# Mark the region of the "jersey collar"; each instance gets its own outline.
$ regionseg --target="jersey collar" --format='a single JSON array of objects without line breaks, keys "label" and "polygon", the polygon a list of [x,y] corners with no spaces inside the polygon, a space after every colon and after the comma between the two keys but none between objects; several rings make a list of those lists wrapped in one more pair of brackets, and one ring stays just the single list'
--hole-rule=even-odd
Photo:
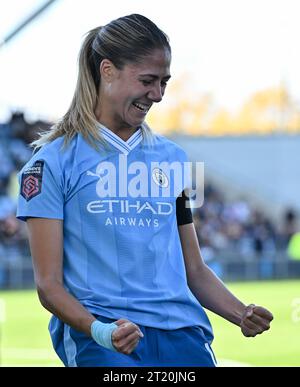
[{"label": "jersey collar", "polygon": [[122,152],[123,154],[127,155],[141,142],[143,138],[142,131],[140,128],[126,141],[123,140],[109,129],[107,128],[103,125],[99,123],[98,122],[98,126],[103,138],[116,148]]}]

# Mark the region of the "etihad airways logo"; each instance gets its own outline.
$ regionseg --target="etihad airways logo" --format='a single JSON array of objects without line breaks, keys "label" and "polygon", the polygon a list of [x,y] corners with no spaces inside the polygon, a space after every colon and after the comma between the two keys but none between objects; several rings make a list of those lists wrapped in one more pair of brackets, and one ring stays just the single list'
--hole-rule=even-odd
[{"label": "etihad airways logo", "polygon": [[106,214],[102,221],[104,221],[104,226],[109,226],[116,225],[114,226],[156,227],[160,226],[159,217],[153,217],[153,215],[166,216],[172,214],[174,206],[172,203],[162,202],[151,203],[147,201],[143,202],[137,200],[134,202],[127,200],[121,200],[105,199],[89,202],[87,208],[88,212],[92,214]]},{"label": "etihad airways logo", "polygon": [[[92,214],[105,214],[104,218],[101,219],[105,226],[109,226],[116,225],[114,226],[143,227],[159,227],[161,216],[169,216],[174,211],[174,204],[166,202],[151,202],[147,201],[143,202],[137,200],[133,202],[128,200],[121,200],[105,199],[103,200],[99,200],[88,203],[87,208],[88,212]],[[152,215],[159,215],[159,217],[155,217]]]},{"label": "etihad airways logo", "polygon": [[137,199],[134,204],[126,200],[99,200],[97,201],[93,201],[88,204],[87,209],[90,213],[117,213],[128,214],[132,212],[138,214],[145,213],[157,215],[169,215],[172,213],[173,207],[171,203],[165,202],[157,202],[151,203],[147,201],[142,203]]},{"label": "etihad airways logo", "polygon": [[[102,162],[97,165],[95,172],[90,170],[86,172],[88,176],[92,178],[97,177],[96,188],[97,200],[90,201],[86,207],[88,212],[99,216],[99,221],[106,226],[151,227],[158,227],[163,220],[176,215],[176,199],[184,192],[191,199],[193,207],[201,206],[203,202],[203,190],[204,186],[203,181],[204,172],[203,163],[196,163],[195,167],[196,173],[194,179],[191,178],[193,163],[185,162],[175,162],[171,163],[163,162],[153,162],[149,165],[139,161],[135,161],[128,165],[126,155],[119,155],[118,165],[107,161]],[[186,203],[187,208],[191,206],[189,199]],[[191,180],[197,183],[192,185]]]}]

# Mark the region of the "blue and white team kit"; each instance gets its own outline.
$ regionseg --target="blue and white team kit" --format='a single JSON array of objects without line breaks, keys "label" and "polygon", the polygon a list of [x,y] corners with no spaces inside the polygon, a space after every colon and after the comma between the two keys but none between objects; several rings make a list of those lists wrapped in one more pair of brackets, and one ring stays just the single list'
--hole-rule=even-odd
[{"label": "blue and white team kit", "polygon": [[[52,317],[49,326],[54,348],[66,366],[177,366],[215,366],[215,361],[210,345],[213,338],[211,325],[202,307],[188,287],[182,251],[176,218],[176,198],[184,188],[184,178],[178,180],[172,173],[165,173],[160,165],[176,163],[182,165],[187,161],[186,154],[179,146],[162,136],[154,135],[152,143],[144,139],[140,128],[129,139],[125,141],[100,124],[99,129],[108,146],[99,143],[99,150],[94,149],[79,133],[65,149],[61,137],[42,147],[23,168],[19,175],[21,186],[17,214],[18,218],[25,220],[29,217],[36,217],[63,220],[64,246],[63,263],[64,287],[90,312],[103,322],[111,322],[123,317],[137,324],[145,335],[131,355],[113,352],[97,344],[93,339],[61,322],[56,316]],[[152,195],[151,187],[158,189],[159,195]],[[142,184],[138,180],[139,176],[144,176]],[[141,163],[147,167],[142,171]],[[163,193],[168,189],[169,195]]]}]

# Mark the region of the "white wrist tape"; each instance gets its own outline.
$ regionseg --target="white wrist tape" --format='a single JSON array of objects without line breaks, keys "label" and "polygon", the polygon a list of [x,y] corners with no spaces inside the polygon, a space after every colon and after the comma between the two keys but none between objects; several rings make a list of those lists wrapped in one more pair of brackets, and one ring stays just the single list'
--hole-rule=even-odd
[{"label": "white wrist tape", "polygon": [[91,335],[94,340],[100,345],[101,345],[106,348],[111,350],[116,351],[116,350],[112,343],[112,337],[111,337],[114,330],[118,328],[118,326],[114,323],[103,323],[97,320],[96,320],[92,323],[91,328]]}]

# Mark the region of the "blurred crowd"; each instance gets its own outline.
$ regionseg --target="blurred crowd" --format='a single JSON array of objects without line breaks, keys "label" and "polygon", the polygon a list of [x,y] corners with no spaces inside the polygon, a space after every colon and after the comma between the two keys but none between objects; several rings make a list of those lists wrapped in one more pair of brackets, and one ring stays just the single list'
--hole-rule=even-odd
[{"label": "blurred crowd", "polygon": [[250,206],[248,202],[244,199],[231,201],[225,199],[224,195],[212,185],[206,183],[204,191],[204,205],[194,211],[194,222],[203,257],[219,276],[222,277],[222,269],[220,262],[225,259],[230,258],[231,261],[242,261],[256,260],[262,263],[263,277],[267,278],[273,275],[271,265],[265,264],[274,260],[288,258],[287,254],[289,245],[291,239],[297,232],[297,213],[292,209],[287,209],[283,215],[280,223],[276,224],[270,220],[266,214],[259,209]]},{"label": "blurred crowd", "polygon": [[0,124],[0,287],[4,286],[6,281],[6,268],[18,267],[23,259],[28,259],[30,256],[25,224],[15,218],[16,204],[16,198],[18,194],[17,173],[32,155],[32,149],[28,146],[37,136],[39,132],[46,130],[50,127],[49,123],[42,121],[36,121],[32,123],[27,122],[22,112],[14,112],[8,122]]},{"label": "blurred crowd", "polygon": [[[297,216],[293,209],[287,210],[279,224],[274,224],[261,210],[251,207],[246,200],[240,200],[230,201],[226,200],[224,194],[211,184],[205,183],[204,205],[193,212],[195,225],[203,256],[206,261],[215,271],[218,275],[222,276],[220,260],[234,257],[238,260],[273,260],[278,253],[285,254],[292,236],[297,233]],[[11,119],[6,123],[0,124],[0,287],[5,286],[5,267],[17,267],[23,259],[29,259],[30,255],[25,224],[15,218],[16,200],[18,194],[17,173],[32,155],[32,150],[28,145],[37,137],[39,133],[49,129],[51,125],[49,122],[39,121],[28,123],[21,111],[12,114]]]}]

